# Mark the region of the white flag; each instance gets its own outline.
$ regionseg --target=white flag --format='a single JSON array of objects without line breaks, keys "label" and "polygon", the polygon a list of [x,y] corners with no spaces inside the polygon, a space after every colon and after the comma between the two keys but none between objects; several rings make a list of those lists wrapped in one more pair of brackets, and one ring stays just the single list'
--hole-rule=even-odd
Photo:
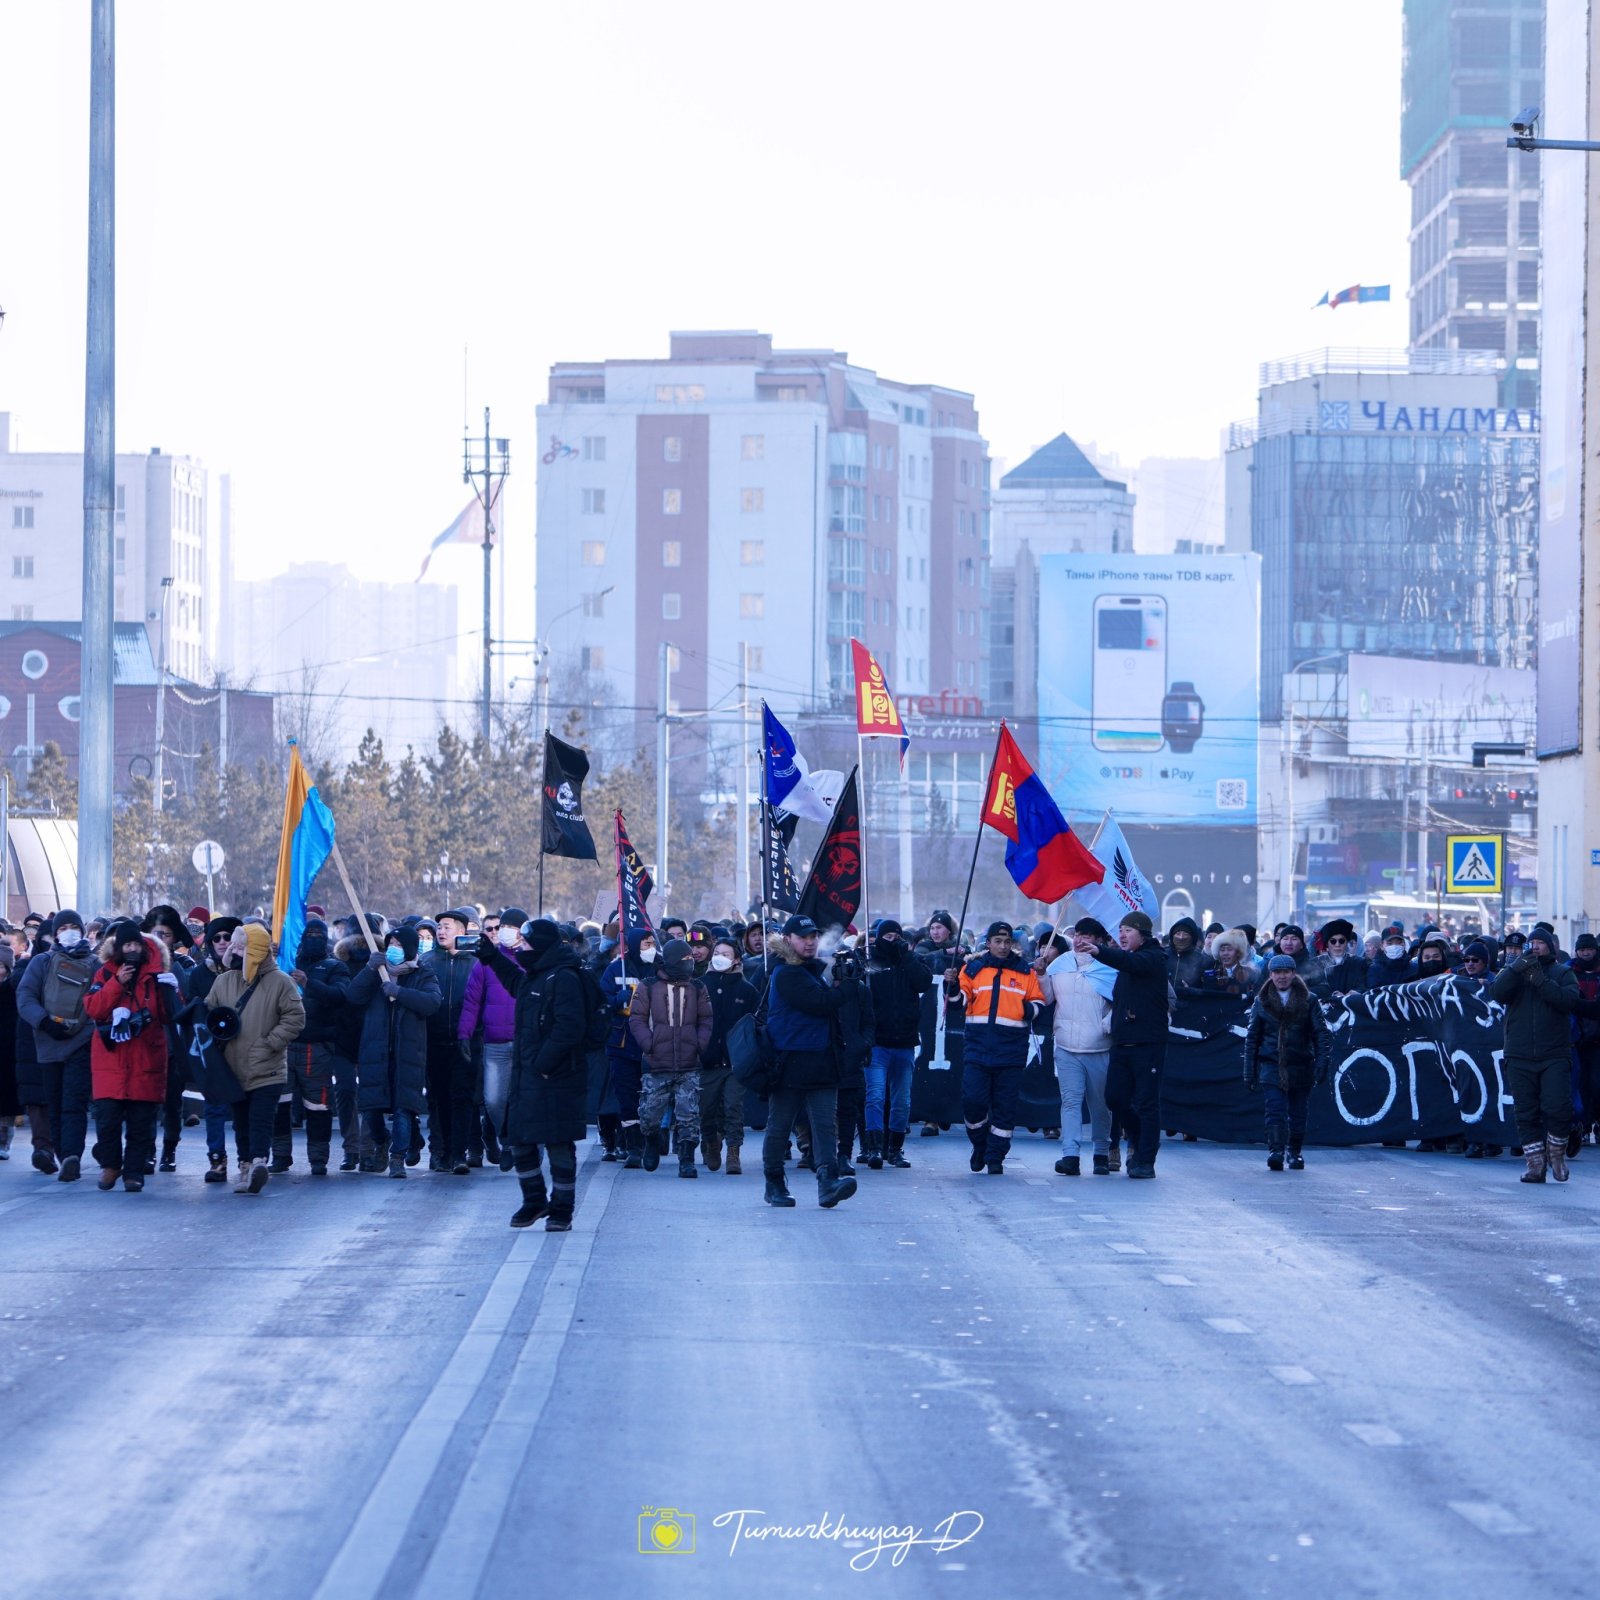
[{"label": "white flag", "polygon": [[788,813],[804,819],[826,823],[831,819],[833,807],[843,787],[843,774],[825,768],[811,773],[804,758],[796,750],[793,760],[800,777],[778,806],[779,815]]},{"label": "white flag", "polygon": [[1073,891],[1073,897],[1086,914],[1094,916],[1113,932],[1123,916],[1133,911],[1143,911],[1155,922],[1159,913],[1159,903],[1153,888],[1138,870],[1131,851],[1119,825],[1108,816],[1091,851],[1106,869],[1104,881],[1099,884],[1088,884]]}]

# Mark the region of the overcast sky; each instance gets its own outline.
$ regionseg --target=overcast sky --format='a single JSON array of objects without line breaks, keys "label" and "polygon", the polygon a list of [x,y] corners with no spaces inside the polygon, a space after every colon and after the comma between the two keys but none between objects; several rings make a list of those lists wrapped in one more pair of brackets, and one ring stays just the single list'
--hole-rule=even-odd
[{"label": "overcast sky", "polygon": [[[244,576],[335,553],[368,576],[413,577],[427,542],[459,509],[464,347],[470,350],[465,409],[513,439],[510,532],[533,495],[536,407],[552,360],[664,354],[670,328],[759,327],[783,344],[834,347],[889,376],[973,391],[993,453],[1014,462],[1062,428],[1131,462],[1147,454],[1214,455],[1220,429],[1253,410],[1257,361],[1327,344],[1404,346],[1408,194],[1398,175],[1401,0],[1343,0],[1333,8],[1271,0],[989,0],[825,0],[758,8],[745,0],[581,0],[575,4],[394,0],[124,0],[118,8],[118,449],[191,451],[233,477]],[[79,449],[82,439],[89,0],[0,0],[0,401],[27,449]],[[1324,289],[1392,282],[1391,305],[1312,311]],[[429,575],[471,579],[473,555],[447,551]]]}]

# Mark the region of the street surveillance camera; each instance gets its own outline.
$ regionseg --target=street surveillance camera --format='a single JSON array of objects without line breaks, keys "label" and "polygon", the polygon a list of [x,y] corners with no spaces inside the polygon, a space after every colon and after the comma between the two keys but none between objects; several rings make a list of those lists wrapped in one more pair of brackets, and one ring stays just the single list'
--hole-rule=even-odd
[{"label": "street surveillance camera", "polygon": [[1530,106],[1524,108],[1512,122],[1513,131],[1517,136],[1525,138],[1532,137],[1540,115],[1540,107]]}]

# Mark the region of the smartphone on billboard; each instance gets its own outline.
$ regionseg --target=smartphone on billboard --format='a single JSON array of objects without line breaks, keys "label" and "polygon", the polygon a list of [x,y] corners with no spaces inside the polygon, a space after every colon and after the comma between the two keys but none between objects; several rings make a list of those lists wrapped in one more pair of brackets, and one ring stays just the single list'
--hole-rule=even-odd
[{"label": "smartphone on billboard", "polygon": [[1167,612],[1164,598],[1145,595],[1101,595],[1094,600],[1093,627],[1092,744],[1100,751],[1151,752],[1161,749],[1164,741],[1162,717],[1167,685]]}]

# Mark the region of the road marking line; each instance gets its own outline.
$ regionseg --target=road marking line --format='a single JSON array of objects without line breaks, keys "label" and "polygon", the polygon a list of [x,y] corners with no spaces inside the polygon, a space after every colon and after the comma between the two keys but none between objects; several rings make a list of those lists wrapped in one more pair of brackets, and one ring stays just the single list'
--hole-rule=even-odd
[{"label": "road marking line", "polygon": [[[471,1323],[434,1386],[401,1437],[317,1589],[313,1600],[371,1600],[378,1594],[457,1424],[474,1398],[524,1290],[548,1234],[525,1231],[517,1235]],[[608,1179],[616,1168],[603,1169]]]},{"label": "road marking line", "polygon": [[1238,1319],[1222,1317],[1203,1319],[1210,1327],[1219,1332],[1232,1335],[1245,1335],[1250,1334],[1254,1331],[1246,1324]]},{"label": "road marking line", "polygon": [[1448,1502],[1449,1508],[1484,1533],[1493,1536],[1530,1535],[1534,1530],[1500,1505],[1490,1502],[1453,1502]]},{"label": "road marking line", "polygon": [[1372,1447],[1397,1447],[1405,1444],[1402,1436],[1394,1430],[1384,1425],[1367,1423],[1346,1423],[1344,1427],[1362,1442]]},{"label": "road marking line", "polygon": [[1180,1274],[1160,1273],[1155,1275],[1156,1281],[1166,1286],[1178,1287],[1183,1286],[1195,1286],[1194,1281]]},{"label": "road marking line", "polygon": [[1290,1386],[1314,1384],[1319,1381],[1312,1373],[1302,1367],[1292,1365],[1268,1367],[1269,1373],[1281,1383]]},{"label": "road marking line", "polygon": [[1143,1255],[1148,1254],[1144,1249],[1134,1244],[1121,1242],[1107,1242],[1107,1248],[1116,1253],[1126,1255]]},{"label": "road marking line", "polygon": [[552,1390],[598,1230],[612,1194],[616,1167],[597,1165],[579,1211],[554,1260],[537,1315],[500,1402],[477,1447],[416,1591],[434,1600],[472,1600],[476,1596]]}]

